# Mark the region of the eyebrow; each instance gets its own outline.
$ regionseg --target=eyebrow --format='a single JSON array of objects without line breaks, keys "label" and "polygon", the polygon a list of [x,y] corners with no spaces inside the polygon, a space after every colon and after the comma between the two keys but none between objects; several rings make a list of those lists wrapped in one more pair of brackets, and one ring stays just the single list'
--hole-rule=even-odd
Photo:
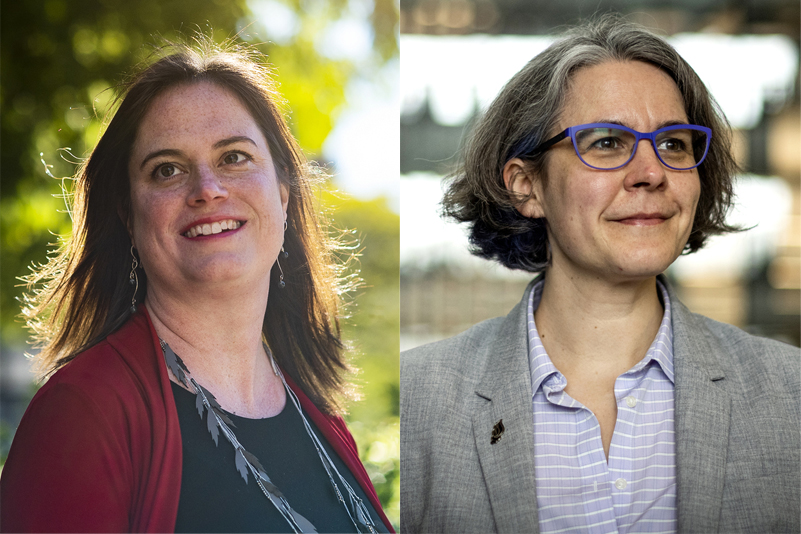
[{"label": "eyebrow", "polygon": [[[140,165],[140,170],[144,168],[147,163],[152,159],[164,156],[176,156],[180,157],[185,156],[185,153],[176,149],[164,149],[149,153],[143,160]],[[234,136],[215,142],[212,149],[220,149],[239,142],[247,142],[258,148],[257,142],[246,136]]]},{"label": "eyebrow", "polygon": [[254,147],[258,147],[257,143],[249,137],[245,136],[234,136],[219,141],[214,144],[212,148],[217,149],[222,148],[238,142],[248,142],[254,146]]},{"label": "eyebrow", "polygon": [[[690,124],[686,121],[674,120],[667,120],[660,123],[654,131],[669,126]],[[620,120],[601,119],[595,122],[600,123],[618,124],[625,127],[636,130],[636,128],[634,128]]]},{"label": "eyebrow", "polygon": [[148,161],[163,156],[183,156],[184,154],[182,151],[174,149],[165,149],[153,152],[152,152],[146,156],[143,160],[140,165],[140,170],[144,169],[144,168]]}]

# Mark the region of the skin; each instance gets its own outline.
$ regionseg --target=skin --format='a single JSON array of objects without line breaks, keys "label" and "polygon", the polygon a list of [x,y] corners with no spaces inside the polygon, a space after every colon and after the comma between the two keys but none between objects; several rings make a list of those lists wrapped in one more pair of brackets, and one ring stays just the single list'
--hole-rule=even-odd
[{"label": "skin", "polygon": [[[534,317],[544,345],[555,366],[567,377],[567,393],[590,409],[598,419],[603,446],[607,457],[617,416],[617,401],[614,394],[615,379],[642,359],[657,333],[663,313],[654,279],[678,257],[689,237],[701,189],[697,169],[675,172],[660,163],[649,140],[640,141],[635,157],[625,167],[611,171],[593,170],[577,158],[570,140],[564,140],[550,149],[544,172],[548,178],[527,172],[524,162],[514,158],[503,167],[506,187],[529,198],[517,208],[526,217],[546,217],[553,261],[546,272],[542,301]],[[596,122],[618,123],[642,132],[650,132],[672,123],[688,123],[682,98],[672,78],[652,65],[641,62],[608,62],[576,71],[569,86],[564,107],[551,136],[570,126]]]},{"label": "skin", "polygon": [[[285,393],[279,378],[275,376],[261,343],[261,329],[269,293],[269,274],[281,248],[289,193],[278,179],[266,139],[248,111],[233,94],[209,82],[174,86],[155,98],[140,125],[129,163],[132,207],[127,226],[148,278],[148,291],[145,302],[157,332],[184,361],[194,377],[214,394],[224,409],[246,417],[267,417],[280,413],[285,403]],[[243,223],[238,229],[209,236],[189,238],[184,232],[198,223],[234,219]]]}]

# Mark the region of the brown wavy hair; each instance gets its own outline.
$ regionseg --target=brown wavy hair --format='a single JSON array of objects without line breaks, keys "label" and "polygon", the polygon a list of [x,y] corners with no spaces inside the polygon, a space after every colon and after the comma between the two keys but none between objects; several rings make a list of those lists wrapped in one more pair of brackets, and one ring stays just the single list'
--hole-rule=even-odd
[{"label": "brown wavy hair", "polygon": [[[725,219],[733,201],[733,181],[737,167],[731,152],[731,130],[725,117],[699,77],[684,59],[662,38],[618,15],[606,15],[571,30],[533,59],[508,82],[480,119],[467,140],[458,169],[453,173],[442,203],[444,215],[469,224],[469,236],[472,254],[497,261],[509,268],[537,272],[545,270],[549,263],[547,222],[544,218],[531,219],[520,214],[515,207],[526,201],[507,189],[502,176],[504,166],[511,159],[523,156],[551,135],[560,115],[571,78],[579,69],[612,61],[639,61],[655,65],[672,78],[682,95],[689,123],[710,127],[713,132],[707,158],[698,168],[701,185],[701,192],[692,229],[683,253],[692,253],[701,248],[709,236],[741,230],[726,223]],[[543,174],[549,151],[526,160],[530,172]]]},{"label": "brown wavy hair", "polygon": [[[291,255],[281,259],[287,285],[280,290],[277,266],[271,270],[271,288],[263,325],[263,334],[279,365],[293,378],[320,409],[330,414],[342,412],[341,398],[352,393],[343,375],[350,369],[344,357],[338,313],[342,306],[340,296],[349,285],[334,257],[340,245],[322,229],[325,224],[314,204],[313,185],[326,177],[306,161],[281,112],[285,103],[276,90],[271,68],[257,50],[229,42],[217,46],[209,37],[197,36],[192,43],[170,43],[159,48],[138,72],[117,88],[116,109],[97,145],[75,175],[72,203],[73,228],[55,256],[26,279],[29,290],[22,313],[42,350],[36,357],[41,376],[47,376],[119,328],[129,319],[133,289],[127,280],[131,269],[130,238],[125,224],[131,205],[128,164],[140,122],[156,97],[172,86],[209,81],[237,96],[255,120],[267,141],[279,180],[288,188],[287,226],[284,245]],[[137,301],[143,301],[147,291],[147,274],[139,267]]]}]

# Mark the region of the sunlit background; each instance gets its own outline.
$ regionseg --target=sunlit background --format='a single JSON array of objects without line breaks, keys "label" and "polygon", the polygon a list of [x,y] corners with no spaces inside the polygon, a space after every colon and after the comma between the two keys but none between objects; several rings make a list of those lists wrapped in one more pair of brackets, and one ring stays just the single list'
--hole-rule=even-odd
[{"label": "sunlit background", "polygon": [[401,350],[453,335],[486,318],[504,315],[518,302],[531,275],[512,271],[469,255],[464,227],[438,217],[443,177],[453,169],[463,135],[478,112],[490,103],[505,82],[529,60],[550,44],[561,29],[597,13],[619,12],[665,36],[700,75],[725,112],[735,131],[735,154],[743,170],[736,185],[737,205],[729,221],[754,229],[744,233],[712,238],[705,250],[679,259],[668,272],[684,302],[694,311],[763,335],[798,345],[801,274],[801,228],[799,182],[799,8],[797,0],[682,1],[669,4],[646,0],[592,2],[577,0],[550,1],[486,0],[403,0],[401,10]]},{"label": "sunlit background", "polygon": [[343,333],[354,346],[354,364],[363,370],[356,378],[365,400],[351,405],[348,420],[367,468],[390,519],[398,525],[398,221],[399,112],[398,7],[395,0],[135,0],[29,0],[4,4],[1,31],[2,85],[0,89],[2,139],[0,217],[0,353],[2,369],[0,388],[0,462],[5,459],[16,425],[35,389],[24,352],[30,350],[19,317],[20,276],[26,274],[31,263],[43,263],[57,236],[71,230],[60,191],[57,178],[71,176],[98,138],[102,114],[113,92],[105,91],[148,54],[160,36],[171,39],[200,31],[221,40],[232,37],[259,47],[275,67],[281,93],[287,99],[290,125],[307,155],[328,168],[334,178],[319,194],[337,230],[350,230],[361,240],[360,270],[365,286],[355,295]]}]

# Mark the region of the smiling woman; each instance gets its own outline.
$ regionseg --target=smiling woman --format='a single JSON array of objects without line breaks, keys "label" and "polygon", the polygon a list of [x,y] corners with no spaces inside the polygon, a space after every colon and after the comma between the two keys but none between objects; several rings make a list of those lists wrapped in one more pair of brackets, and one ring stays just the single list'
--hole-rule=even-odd
[{"label": "smiling woman", "polygon": [[[692,228],[701,188],[696,161],[680,172],[666,167],[659,154],[666,151],[654,142],[637,142],[624,135],[623,125],[649,132],[671,125],[688,124],[682,97],[669,75],[651,64],[632,61],[614,61],[584,68],[574,75],[569,86],[559,124],[572,125],[596,124],[591,133],[585,127],[572,135],[573,143],[562,141],[549,146],[548,166],[541,180],[526,170],[529,157],[509,159],[504,168],[505,187],[525,199],[516,209],[524,217],[548,221],[551,261],[550,277],[602,276],[623,282],[634,277],[651,277],[662,273],[684,249]],[[674,142],[680,137],[673,133]]]},{"label": "smiling woman", "polygon": [[[283,225],[287,217],[288,187],[279,180],[265,137],[249,113],[235,96],[210,81],[170,88],[154,100],[142,121],[129,163],[131,183],[131,210],[127,223],[134,246],[148,265],[148,278],[151,284],[156,277],[175,285],[201,284],[196,294],[225,294],[246,288],[262,293],[265,301],[269,292],[269,274],[283,243]],[[158,308],[160,293],[149,294],[149,307]]]},{"label": "smiling woman", "polygon": [[736,230],[726,223],[735,171],[728,126],[698,76],[667,42],[639,26],[611,15],[573,29],[529,62],[507,84],[477,123],[443,201],[445,214],[468,224],[473,253],[537,275],[509,316],[482,322],[454,338],[412,349],[401,355],[401,521],[407,532],[798,532],[801,515],[800,360],[797,348],[759,337],[689,312],[662,273],[681,254],[697,251],[709,236]]},{"label": "smiling woman", "polygon": [[27,299],[26,315],[44,347],[37,359],[48,381],[34,397],[16,433],[0,482],[1,530],[16,532],[170,532],[385,532],[391,529],[340,414],[340,398],[348,392],[337,316],[342,285],[331,255],[334,244],[324,233],[313,208],[311,187],[316,175],[304,159],[281,114],[269,70],[255,52],[199,39],[196,47],[172,45],[124,86],[117,110],[93,152],[78,173],[73,208],[73,234],[59,254],[31,278],[39,289]]}]

